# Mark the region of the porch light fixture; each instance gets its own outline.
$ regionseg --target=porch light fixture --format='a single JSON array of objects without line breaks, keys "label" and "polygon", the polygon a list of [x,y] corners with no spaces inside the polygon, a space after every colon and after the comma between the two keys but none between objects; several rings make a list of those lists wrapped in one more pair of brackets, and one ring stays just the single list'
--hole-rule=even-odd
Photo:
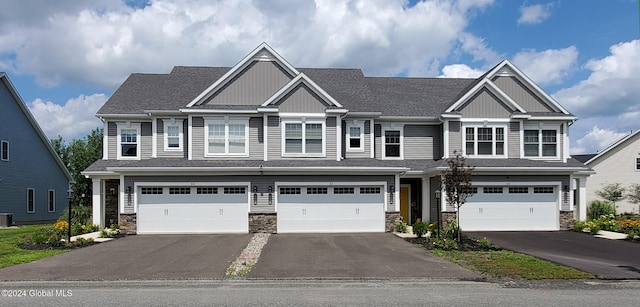
[{"label": "porch light fixture", "polygon": [[258,189],[257,186],[253,186],[252,188],[253,196],[253,205],[257,205],[258,203],[258,197],[257,193]]},{"label": "porch light fixture", "polygon": [[395,185],[390,185],[389,202],[390,204],[394,204],[395,196],[394,197],[395,191]]},{"label": "porch light fixture", "polygon": [[132,206],[132,199],[133,187],[129,186],[130,187],[126,187],[127,201],[127,206],[130,207]]},{"label": "porch light fixture", "polygon": [[272,186],[268,186],[268,205],[273,205],[273,188]]}]

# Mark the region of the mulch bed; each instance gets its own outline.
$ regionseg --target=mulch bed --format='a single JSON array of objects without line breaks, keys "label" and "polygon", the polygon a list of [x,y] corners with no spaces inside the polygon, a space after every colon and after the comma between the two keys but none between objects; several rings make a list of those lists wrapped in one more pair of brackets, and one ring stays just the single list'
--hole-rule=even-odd
[{"label": "mulch bed", "polygon": [[[463,244],[459,244],[458,250],[463,251],[493,251],[500,250],[502,249],[494,245],[489,246],[483,245],[478,243],[478,241],[472,238],[462,235],[461,240]],[[431,239],[424,237],[420,238],[405,238],[405,240],[413,244],[419,244],[427,249],[431,249],[431,245],[429,243]]]}]

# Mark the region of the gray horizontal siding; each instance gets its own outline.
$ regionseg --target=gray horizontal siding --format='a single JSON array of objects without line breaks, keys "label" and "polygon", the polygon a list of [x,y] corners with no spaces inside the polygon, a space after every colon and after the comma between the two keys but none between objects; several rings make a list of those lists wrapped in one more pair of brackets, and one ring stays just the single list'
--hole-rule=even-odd
[{"label": "gray horizontal siding", "polygon": [[528,112],[551,112],[556,111],[545,103],[540,98],[514,77],[508,76],[498,76],[493,79],[494,84],[504,92],[519,105]]},{"label": "gray horizontal siding", "polygon": [[440,143],[440,132],[439,126],[429,125],[404,125],[404,159],[438,159],[442,156],[439,151]]},{"label": "gray horizontal siding", "polygon": [[328,117],[326,120],[326,159],[332,160],[336,160],[337,150],[337,124],[336,117]]},{"label": "gray horizontal siding", "polygon": [[117,127],[116,123],[112,122],[108,122],[107,125],[107,132],[108,146],[108,158],[113,160],[117,159],[117,153],[118,149],[117,142]]},{"label": "gray horizontal siding", "polygon": [[152,122],[145,122],[141,124],[141,134],[140,147],[141,159],[148,159],[152,158],[152,142],[153,138],[152,133]]},{"label": "gray horizontal siding", "polygon": [[462,139],[461,122],[457,121],[450,121],[449,124],[449,142],[448,147],[449,145],[448,153],[449,151],[449,156],[455,156],[456,152],[462,154]]},{"label": "gray horizontal siding", "polygon": [[281,158],[281,133],[280,118],[277,116],[268,116],[267,122],[268,126],[268,131],[267,135],[268,139],[267,144],[268,155],[268,159],[277,159]]},{"label": "gray horizontal siding", "polygon": [[233,105],[260,105],[263,103],[285,85],[292,79],[276,62],[270,61],[254,61],[230,81],[213,97],[206,104]]},{"label": "gray horizontal siding", "polygon": [[520,122],[509,122],[508,141],[508,158],[520,158]]},{"label": "gray horizontal siding", "polygon": [[378,159],[382,159],[382,142],[381,133],[382,129],[381,125],[375,123],[374,128],[374,140],[375,144],[374,146],[375,154],[375,158]]},{"label": "gray horizontal siding", "polygon": [[192,149],[191,147],[192,153],[192,160],[200,160],[204,159],[204,119],[201,117],[193,117],[192,120]]},{"label": "gray horizontal siding", "polygon": [[160,119],[156,119],[156,129],[157,127],[156,136],[156,141],[157,147],[156,149],[157,157],[162,158],[181,158],[185,157],[184,150],[188,146],[185,146],[184,141],[187,140],[187,131],[186,127],[187,123],[187,119],[183,119],[183,151],[165,151],[164,119],[158,118]]},{"label": "gray horizontal siding", "polygon": [[[299,157],[282,157],[282,153],[281,149],[282,145],[282,130],[280,117],[275,116],[268,116],[268,159],[273,160],[279,160],[283,159],[288,160],[305,159],[309,159],[311,158]],[[325,138],[326,150],[325,148],[326,157],[322,158],[315,157],[312,159],[318,159],[335,160],[336,158],[337,145],[336,126],[336,117],[327,117],[325,124],[325,132],[326,140]]]},{"label": "gray horizontal siding", "polygon": [[346,151],[347,146],[345,145],[348,141],[346,137],[348,130],[346,121],[342,121],[342,144],[343,156],[346,158],[370,158],[372,148],[371,143],[371,133],[370,120],[365,120],[364,123],[363,140],[364,152],[350,152]]},{"label": "gray horizontal siding", "polygon": [[263,154],[264,150],[263,120],[263,117],[253,117],[249,119],[249,153],[250,159],[256,159],[261,160],[265,157]]},{"label": "gray horizontal siding", "polygon": [[508,118],[511,114],[510,108],[505,105],[492,93],[488,89],[483,89],[477,93],[466,103],[461,107],[459,112],[465,117],[472,118]]}]

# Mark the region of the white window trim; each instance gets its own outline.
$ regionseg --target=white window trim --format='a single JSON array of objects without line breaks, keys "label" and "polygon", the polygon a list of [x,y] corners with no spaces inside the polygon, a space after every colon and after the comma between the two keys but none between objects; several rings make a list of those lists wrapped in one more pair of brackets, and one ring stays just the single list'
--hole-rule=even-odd
[{"label": "white window trim", "polygon": [[640,157],[636,157],[634,160],[634,166],[633,164],[634,169],[636,172],[640,172],[640,168],[638,167],[640,162]]},{"label": "white window trim", "polygon": [[[47,193],[48,200],[47,204],[48,212],[55,212],[56,210],[56,203],[55,190],[51,189],[49,189]],[[50,206],[49,206],[52,201],[53,203],[53,209],[52,211]],[[53,197],[51,194],[53,191]]]},{"label": "white window trim", "polygon": [[[463,122],[461,126],[462,140],[461,148],[462,150],[463,156],[477,158],[508,158],[508,125],[505,123],[497,123],[493,122],[479,123],[465,123]],[[504,146],[502,155],[498,155],[494,153],[490,155],[478,155],[478,134],[477,132],[478,128],[492,128],[492,152],[496,147],[496,128],[503,128],[504,136],[503,134],[504,140],[503,139]],[[473,155],[466,153],[466,133],[467,135],[466,128],[474,128],[474,153]]]},{"label": "white window trim", "polygon": [[[9,141],[3,140],[1,141],[0,142],[0,159],[3,161],[9,161],[10,157],[10,146]],[[6,158],[4,157],[2,157],[2,148],[3,148],[6,143],[7,149],[7,154]]]},{"label": "white window trim", "polygon": [[[131,123],[127,122],[125,123],[116,123],[117,127],[117,160],[141,160],[141,123]],[[132,157],[122,156],[121,139],[121,133],[122,129],[136,129],[136,156]]]},{"label": "white window trim", "polygon": [[[26,212],[31,214],[36,212],[36,197],[35,188],[27,188],[26,193]],[[31,211],[29,211],[29,192],[32,191],[33,191],[33,210]]]},{"label": "white window trim", "polygon": [[[356,120],[352,121],[348,121],[346,125],[346,151],[349,152],[364,152],[365,150],[364,138],[365,132],[365,128],[364,130],[365,125],[364,121],[361,121]],[[352,127],[356,127],[360,128],[360,137],[359,135],[360,143],[360,147],[351,147],[350,141],[352,137],[351,136],[350,132]]]},{"label": "white window trim", "polygon": [[[205,157],[249,157],[249,118],[237,118],[226,116],[224,117],[204,117],[204,135]],[[209,152],[209,124],[224,124],[225,136],[225,153],[213,153]],[[244,152],[240,153],[229,153],[229,124],[244,124],[245,130],[245,141]]]},{"label": "white window trim", "polygon": [[[282,157],[315,157],[322,158],[326,157],[326,118],[306,118],[302,118],[292,119],[282,119],[281,124],[281,153]],[[302,124],[302,153],[286,153],[286,124]],[[306,153],[306,124],[322,124],[322,153]]]},{"label": "white window trim", "polygon": [[[391,125],[381,125],[381,142],[382,160],[404,160],[404,124],[398,125],[393,124]],[[400,131],[400,157],[386,157],[386,131]]]},{"label": "white window trim", "polygon": [[[183,151],[184,136],[183,125],[184,119],[163,119],[164,130],[163,134],[164,144],[164,151]],[[172,147],[167,146],[169,145],[168,138],[169,140],[168,129],[169,126],[178,126],[179,130],[179,147]]]},{"label": "white window trim", "polygon": [[[521,138],[521,158],[533,160],[557,160],[561,159],[560,150],[561,152],[560,144],[561,136],[559,132],[559,127],[555,126],[551,126],[542,124],[538,124],[536,125],[524,125],[522,129]],[[542,143],[543,145],[542,136],[542,130],[556,130],[556,156],[543,156],[542,153]],[[526,156],[524,148],[525,142],[524,138],[525,136],[525,130],[538,130],[538,156]]]}]

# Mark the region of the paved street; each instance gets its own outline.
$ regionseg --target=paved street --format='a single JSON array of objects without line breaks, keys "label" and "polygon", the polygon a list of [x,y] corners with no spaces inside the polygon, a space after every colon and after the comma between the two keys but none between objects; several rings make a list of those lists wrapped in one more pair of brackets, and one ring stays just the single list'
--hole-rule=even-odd
[{"label": "paved street", "polygon": [[487,237],[492,243],[507,249],[531,255],[590,273],[602,278],[615,279],[640,279],[640,244],[619,240],[612,240],[597,238],[587,234],[568,231],[559,231],[555,232],[469,232],[465,234],[478,238]]},{"label": "paved street", "polygon": [[0,297],[0,305],[13,306],[85,306],[90,305],[143,306],[580,306],[637,306],[638,301],[637,294],[640,289],[640,282],[627,282],[605,283],[594,281],[529,282],[489,283],[479,282],[406,280],[402,281],[273,281],[157,281],[89,282],[57,282],[23,283],[0,282],[2,293],[26,293],[18,297]]}]

